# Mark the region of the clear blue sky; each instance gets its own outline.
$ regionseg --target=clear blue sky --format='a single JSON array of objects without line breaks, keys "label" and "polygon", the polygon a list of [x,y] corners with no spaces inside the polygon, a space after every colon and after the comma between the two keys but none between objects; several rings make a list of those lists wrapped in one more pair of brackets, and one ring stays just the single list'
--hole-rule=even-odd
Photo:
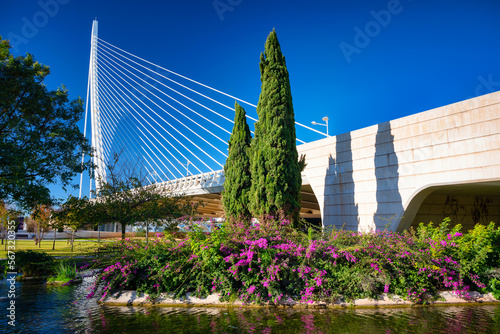
[{"label": "clear blue sky", "polygon": [[[257,0],[114,1],[46,0],[37,1],[5,0],[0,3],[0,36],[13,39],[13,54],[33,53],[40,62],[50,66],[51,74],[45,82],[51,90],[65,84],[73,98],[86,96],[91,27],[94,17],[99,20],[99,37],[121,48],[196,80],[256,104],[260,91],[259,57],[268,33],[275,27],[286,59],[290,77],[296,120],[307,125],[327,115],[330,119],[330,134],[338,134],[445,105],[500,89],[500,19],[500,2],[491,0],[463,1],[400,0],[347,0],[343,1]],[[305,132],[298,136],[305,141],[322,138],[316,134]],[[64,193],[54,187],[55,194],[64,198]]]}]

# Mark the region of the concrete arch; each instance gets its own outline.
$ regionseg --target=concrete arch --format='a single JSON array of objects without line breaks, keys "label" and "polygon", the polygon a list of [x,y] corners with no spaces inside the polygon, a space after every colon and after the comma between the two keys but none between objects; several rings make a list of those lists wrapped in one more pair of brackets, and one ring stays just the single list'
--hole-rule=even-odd
[{"label": "concrete arch", "polygon": [[[500,222],[500,178],[490,180],[484,180],[480,182],[444,183],[430,185],[420,188],[412,195],[401,214],[402,219],[397,223],[391,229],[400,232],[407,229],[411,226],[416,227],[419,222],[417,215],[420,211],[424,202],[432,195],[445,195],[447,198],[459,196],[462,200],[461,204],[455,203],[458,209],[463,211],[461,213],[457,212],[452,217],[449,210],[447,214],[444,201],[431,203],[435,207],[443,209],[443,214],[438,214],[431,212],[427,213],[427,219],[422,219],[422,222],[427,223],[431,221],[438,224],[443,218],[448,217],[452,218],[452,225],[459,223],[463,225],[466,229],[472,227],[474,223],[480,222],[471,217],[471,203],[467,202],[467,198],[473,199],[484,198],[492,199],[488,206],[490,211],[486,216],[478,217],[484,223],[491,221]],[[463,216],[461,220],[457,218],[457,213]]]}]

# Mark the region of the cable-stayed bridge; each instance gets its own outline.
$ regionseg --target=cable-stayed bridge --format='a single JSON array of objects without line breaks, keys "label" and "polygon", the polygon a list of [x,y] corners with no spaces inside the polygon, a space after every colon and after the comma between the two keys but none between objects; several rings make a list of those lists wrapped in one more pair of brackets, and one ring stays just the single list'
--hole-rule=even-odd
[{"label": "cable-stayed bridge", "polygon": [[[220,197],[224,180],[223,167],[228,154],[228,143],[234,122],[234,104],[236,100],[246,109],[249,126],[253,129],[253,123],[257,121],[256,105],[184,76],[133,54],[98,37],[98,23],[94,20],[92,30],[86,114],[91,119],[92,145],[96,153],[94,162],[97,167],[95,175],[106,179],[106,167],[112,160],[115,153],[121,152],[122,158],[139,167],[150,183],[161,183],[174,192],[188,195],[204,201],[207,205],[201,210],[204,215],[221,216]],[[297,128],[317,133],[319,137],[326,136],[321,131],[297,122]],[[313,207],[319,216],[319,207],[315,203]],[[306,142],[297,137],[297,144],[302,144]]]},{"label": "cable-stayed bridge", "polygon": [[[466,226],[477,219],[478,205],[482,205],[483,218],[500,222],[500,91],[490,94],[361,129],[307,143],[300,139],[304,131],[314,131],[320,139],[326,134],[303,124],[296,123],[297,141],[299,154],[305,154],[307,166],[303,174],[301,217],[321,219],[323,226],[332,225],[354,230],[383,229],[401,230],[431,220],[438,222],[445,215],[454,215]],[[175,192],[183,193],[208,204],[200,211],[205,215],[215,217],[223,215],[220,200],[224,179],[222,169],[227,157],[228,142],[233,126],[235,100],[245,108],[251,129],[257,118],[255,105],[143,59],[99,38],[97,32],[97,20],[93,24],[89,71],[86,116],[90,114],[92,129],[92,144],[96,151],[97,175],[106,177],[106,164],[110,162],[114,153],[123,151],[125,157],[142,168],[150,183],[162,183]],[[451,203],[461,210],[449,211]]]}]

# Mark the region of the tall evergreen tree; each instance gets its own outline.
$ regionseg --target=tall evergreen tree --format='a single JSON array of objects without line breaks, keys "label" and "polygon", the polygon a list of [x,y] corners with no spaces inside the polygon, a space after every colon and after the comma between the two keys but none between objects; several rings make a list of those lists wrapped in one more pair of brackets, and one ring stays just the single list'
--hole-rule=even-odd
[{"label": "tall evergreen tree", "polygon": [[294,113],[288,72],[286,66],[285,58],[282,53],[274,28],[266,40],[265,49],[260,58],[261,85],[261,92],[257,108],[259,120],[256,124],[255,138],[252,144],[252,166],[251,211],[254,216],[266,221],[266,216],[272,216],[278,219],[290,219],[298,222],[301,203],[300,191],[301,187],[301,168],[296,147],[296,139]]},{"label": "tall evergreen tree", "polygon": [[251,170],[249,152],[251,140],[251,134],[247,123],[245,110],[236,102],[235,105],[235,118],[233,130],[229,142],[229,150],[228,157],[224,166],[225,179],[222,200],[226,217],[230,222],[248,222],[251,217],[248,205],[251,183],[250,168]]}]

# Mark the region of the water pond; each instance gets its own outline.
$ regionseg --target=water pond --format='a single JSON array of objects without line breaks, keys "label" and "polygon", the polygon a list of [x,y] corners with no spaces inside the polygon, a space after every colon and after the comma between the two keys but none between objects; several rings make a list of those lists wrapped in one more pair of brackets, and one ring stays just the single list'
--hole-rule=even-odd
[{"label": "water pond", "polygon": [[273,308],[258,309],[236,308],[171,308],[157,307],[151,308],[99,306],[95,301],[85,299],[85,290],[91,282],[85,281],[78,286],[56,287],[48,286],[42,281],[15,282],[15,298],[15,328],[9,325],[7,315],[9,303],[7,295],[10,286],[5,278],[0,284],[0,333],[454,333],[500,333],[500,305],[482,305],[451,307],[423,307],[401,308],[305,310]]}]

